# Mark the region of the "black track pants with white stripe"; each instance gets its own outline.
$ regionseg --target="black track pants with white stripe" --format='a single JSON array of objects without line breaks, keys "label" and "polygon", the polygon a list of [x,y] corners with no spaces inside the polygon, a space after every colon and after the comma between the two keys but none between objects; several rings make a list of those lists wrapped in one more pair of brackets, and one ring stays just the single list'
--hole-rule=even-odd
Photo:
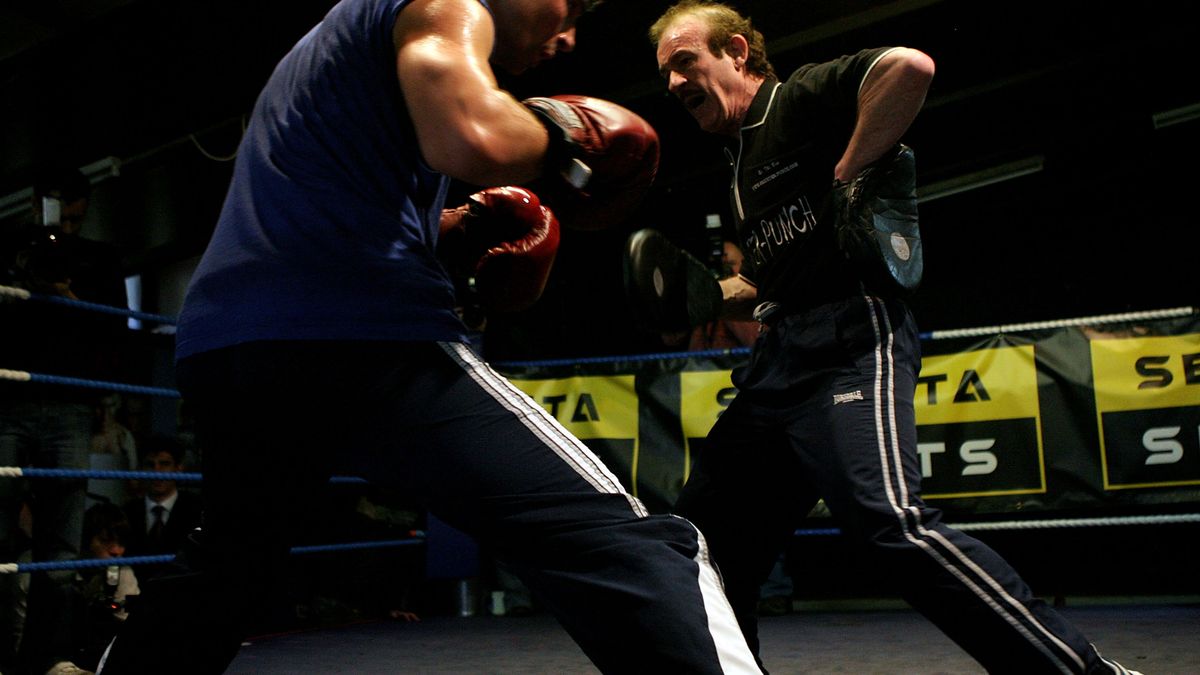
[{"label": "black track pants with white stripe", "polygon": [[604,673],[758,673],[697,529],[682,517],[649,514],[583,444],[572,437],[541,408],[481,362],[463,344],[278,342],[246,344],[184,359],[178,369],[181,389],[195,413],[204,474],[205,520],[199,572],[145,588],[147,603],[115,640],[102,673],[220,673],[236,654],[241,639],[281,590],[289,547],[300,540],[331,475],[356,475],[406,492],[443,520],[472,535],[511,565]]},{"label": "black track pants with white stripe", "polygon": [[1103,660],[1074,626],[1037,599],[1012,567],[982,542],[942,524],[940,511],[922,502],[913,399],[920,360],[918,335],[904,303],[863,297],[783,318],[761,337],[748,366],[734,375],[741,392],[713,427],[675,510],[693,521],[707,537],[748,641],[757,652],[755,608],[759,587],[797,526],[819,498],[823,498],[838,523],[906,599],[989,670],[998,673],[1043,673],[1128,672]]}]

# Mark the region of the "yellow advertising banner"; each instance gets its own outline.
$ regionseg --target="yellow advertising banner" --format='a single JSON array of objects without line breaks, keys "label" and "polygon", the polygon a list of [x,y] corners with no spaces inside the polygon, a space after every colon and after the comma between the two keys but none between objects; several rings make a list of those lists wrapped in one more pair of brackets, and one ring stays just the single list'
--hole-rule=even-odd
[{"label": "yellow advertising banner", "polygon": [[639,421],[639,398],[635,389],[635,377],[631,375],[594,375],[549,379],[524,379],[510,376],[510,381],[550,413],[566,430],[586,444],[622,482],[625,488],[635,496],[644,497],[645,491],[638,477],[641,467]]},{"label": "yellow advertising banner", "polygon": [[1040,493],[1045,491],[1045,467],[1035,350],[1033,345],[998,347],[924,358],[914,400],[919,440],[917,450],[920,463],[924,496],[928,499],[976,497]]},{"label": "yellow advertising banner", "polygon": [[1104,486],[1105,490],[1194,485],[1200,485],[1200,332],[1181,335],[1095,339],[1090,344]]},{"label": "yellow advertising banner", "polygon": [[715,371],[689,371],[680,374],[680,423],[682,427],[684,443],[684,481],[689,476],[692,462],[694,440],[705,438],[719,416],[729,405],[738,390],[731,384],[731,370],[719,370]]},{"label": "yellow advertising banner", "polygon": [[1094,340],[1090,342],[1096,403],[1099,412],[1154,409],[1200,405],[1200,332],[1188,335]]},{"label": "yellow advertising banner", "polygon": [[970,352],[923,358],[915,400],[917,424],[942,424],[1038,417],[1038,396],[1037,373],[1034,349],[1032,345],[984,349]]},{"label": "yellow advertising banner", "polygon": [[573,435],[580,439],[607,438],[636,439],[638,435],[638,398],[634,388],[634,375],[615,376],[579,376],[560,379],[524,380],[510,377],[511,382],[544,408]]}]

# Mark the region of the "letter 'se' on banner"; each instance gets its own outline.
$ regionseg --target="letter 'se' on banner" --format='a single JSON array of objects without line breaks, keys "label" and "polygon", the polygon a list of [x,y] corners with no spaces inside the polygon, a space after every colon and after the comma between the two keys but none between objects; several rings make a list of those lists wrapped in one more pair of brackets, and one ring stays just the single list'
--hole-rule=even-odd
[{"label": "letter 'se' on banner", "polygon": [[1118,337],[1092,340],[1090,345],[1105,490],[1192,485],[1200,485],[1200,332],[1185,335],[1144,337]]}]

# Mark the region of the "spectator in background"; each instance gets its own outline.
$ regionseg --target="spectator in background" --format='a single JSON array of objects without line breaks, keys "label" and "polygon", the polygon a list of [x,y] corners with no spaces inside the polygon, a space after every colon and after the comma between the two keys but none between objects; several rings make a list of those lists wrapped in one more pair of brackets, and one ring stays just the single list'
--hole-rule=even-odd
[{"label": "spectator in background", "polygon": [[[1,249],[3,284],[41,294],[126,307],[124,280],[116,250],[110,245],[81,237],[90,195],[89,181],[77,170],[57,168],[40,172],[34,184],[30,222],[5,235]],[[113,381],[119,369],[119,343],[124,331],[124,318],[46,303],[27,301],[0,303],[0,348],[6,368],[37,373]],[[0,381],[0,465],[71,469],[87,469],[97,395],[91,390],[61,386]],[[19,554],[17,530],[21,503],[27,501],[31,506],[32,559],[36,562],[77,558],[82,535],[86,483],[82,478],[31,482],[0,480],[0,562],[14,562]],[[26,599],[15,575],[4,575],[0,582],[0,602],[3,606],[6,639],[0,646],[0,668],[11,668],[22,639],[27,646],[44,644],[50,635],[61,632],[62,614],[52,608],[53,601],[74,576],[69,571],[32,574]],[[26,668],[35,668],[33,654],[22,658]],[[25,604],[29,608],[24,620],[15,609]]]},{"label": "spectator in background", "polygon": [[[118,412],[122,404],[122,397],[116,393],[108,393],[100,399],[94,411],[94,427],[90,448],[90,468],[94,470],[119,471],[135,470],[139,462],[133,433],[118,420]],[[114,504],[121,504],[131,496],[124,481],[92,478],[88,482],[87,491],[89,498],[107,501]]]},{"label": "spectator in background", "polygon": [[[150,396],[136,394],[125,396],[119,413],[118,420],[133,436],[135,447],[139,447],[151,437],[155,435],[152,404]],[[139,450],[138,457],[142,456]]]},{"label": "spectator in background", "polygon": [[[188,535],[201,524],[201,499],[193,493],[179,491],[176,482],[164,476],[163,480],[141,481],[145,496],[125,502],[124,508],[131,530],[128,545],[129,554],[134,556],[174,554],[179,550]],[[152,435],[143,445],[141,456],[141,470],[171,474],[183,471],[182,448],[173,438]],[[150,578],[161,572],[161,568],[146,567],[143,576]]]},{"label": "spectator in background", "polygon": [[57,662],[47,675],[78,675],[92,672],[115,633],[118,626],[127,618],[126,601],[139,594],[138,580],[132,567],[118,564],[125,553],[125,544],[130,533],[130,525],[121,508],[109,502],[99,502],[86,511],[84,519],[84,546],[90,558],[112,560],[112,566],[81,569],[77,574],[72,603],[73,628],[70,638],[71,660]]}]

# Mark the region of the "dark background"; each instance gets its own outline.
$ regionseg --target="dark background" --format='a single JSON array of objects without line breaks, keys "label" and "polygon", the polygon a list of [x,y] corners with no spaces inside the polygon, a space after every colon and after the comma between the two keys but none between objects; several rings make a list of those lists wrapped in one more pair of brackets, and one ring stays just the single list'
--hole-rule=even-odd
[{"label": "dark background", "polygon": [[[927,269],[924,286],[912,303],[923,331],[1024,322],[1195,304],[1197,243],[1195,157],[1200,144],[1200,120],[1164,125],[1161,114],[1200,105],[1200,85],[1191,62],[1199,31],[1180,3],[1149,4],[963,0],[839,1],[749,0],[733,4],[754,18],[779,73],[866,47],[899,44],[925,50],[939,69],[924,110],[905,140],[917,150],[921,194],[951,181],[1014,163],[1041,168],[1028,175],[921,203]],[[5,224],[26,215],[22,199],[38,163],[62,161],[79,166],[114,157],[119,170],[98,175],[93,210],[83,234],[118,244],[129,273],[143,275],[145,310],[175,314],[189,273],[211,233],[233,164],[206,157],[233,155],[244,117],[275,62],[331,5],[330,0],[17,0],[0,8],[0,198],[8,194]],[[518,95],[585,93],[618,101],[645,116],[662,135],[662,164],[657,184],[638,215],[604,234],[567,233],[553,278],[541,304],[521,315],[492,318],[488,347],[493,358],[534,358],[643,352],[662,348],[655,335],[632,324],[621,290],[620,249],[627,234],[640,227],[660,228],[697,255],[706,256],[705,214],[719,213],[727,225],[727,170],[718,139],[701,133],[658,76],[646,29],[669,3],[658,0],[608,0],[579,23],[578,50],[506,84]]]}]

